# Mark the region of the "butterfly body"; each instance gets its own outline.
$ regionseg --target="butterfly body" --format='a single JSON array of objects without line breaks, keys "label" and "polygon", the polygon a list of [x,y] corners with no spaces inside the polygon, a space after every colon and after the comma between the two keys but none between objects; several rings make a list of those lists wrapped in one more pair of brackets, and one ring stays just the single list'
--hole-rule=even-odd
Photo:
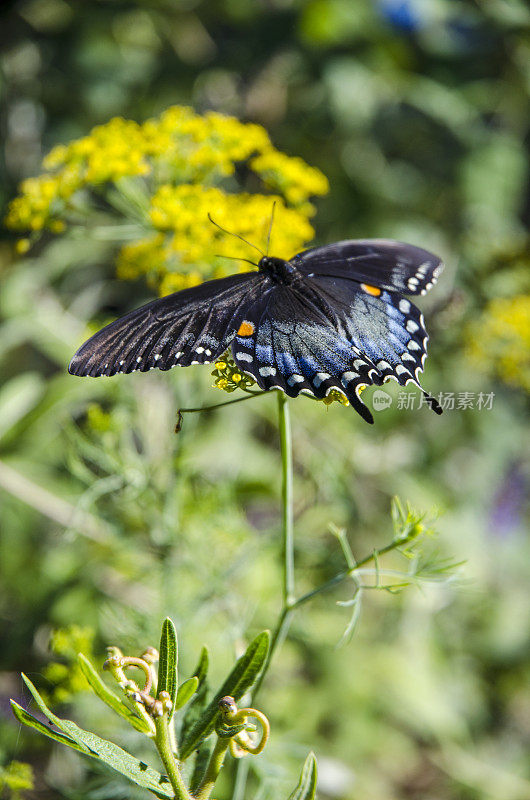
[{"label": "butterfly body", "polygon": [[302,277],[294,264],[290,261],[274,257],[265,256],[258,262],[258,269],[262,274],[267,276],[274,284],[289,286],[301,281]]},{"label": "butterfly body", "polygon": [[[288,260],[264,256],[255,271],[208,282],[151,302],[115,321],[84,343],[68,366],[71,374],[95,376],[205,363],[217,360],[230,346],[237,368],[249,375],[265,390],[277,388],[293,398],[303,392],[322,399],[333,390],[340,390],[368,423],[374,420],[359,396],[365,385],[380,385],[390,379],[418,385],[426,354],[427,335],[422,314],[403,294],[423,294],[432,286],[443,265],[437,257],[420,248],[388,240],[350,240],[305,251]],[[435,412],[442,412],[435,400],[424,393]]]}]

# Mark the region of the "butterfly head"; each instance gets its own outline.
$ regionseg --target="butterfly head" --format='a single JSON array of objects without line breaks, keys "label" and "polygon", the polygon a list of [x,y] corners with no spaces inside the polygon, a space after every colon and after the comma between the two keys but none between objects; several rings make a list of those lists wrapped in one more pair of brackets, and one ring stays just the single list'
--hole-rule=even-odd
[{"label": "butterfly head", "polygon": [[291,262],[282,259],[269,256],[264,256],[259,262],[258,266],[260,271],[264,273],[271,278],[274,283],[288,285],[293,283],[298,272]]}]

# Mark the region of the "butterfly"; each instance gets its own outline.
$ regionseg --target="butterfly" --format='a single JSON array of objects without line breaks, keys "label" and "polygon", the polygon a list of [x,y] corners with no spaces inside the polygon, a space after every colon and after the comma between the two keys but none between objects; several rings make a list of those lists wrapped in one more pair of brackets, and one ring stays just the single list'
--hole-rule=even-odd
[{"label": "butterfly", "polygon": [[443,413],[440,405],[421,388],[419,378],[425,362],[428,338],[422,313],[403,295],[423,295],[433,286],[444,265],[437,256],[413,245],[382,239],[343,241],[303,251],[289,260],[264,255],[257,264],[258,270],[209,281],[151,302],[109,324],[81,346],[68,366],[70,374],[94,377],[215,362],[229,347],[239,371],[251,376],[263,390],[279,389],[292,398],[304,392],[322,400],[334,389],[343,393],[358,413],[371,424],[373,417],[361,398],[361,392],[367,385],[381,385],[392,378],[402,385],[412,382],[420,388],[434,412]]}]

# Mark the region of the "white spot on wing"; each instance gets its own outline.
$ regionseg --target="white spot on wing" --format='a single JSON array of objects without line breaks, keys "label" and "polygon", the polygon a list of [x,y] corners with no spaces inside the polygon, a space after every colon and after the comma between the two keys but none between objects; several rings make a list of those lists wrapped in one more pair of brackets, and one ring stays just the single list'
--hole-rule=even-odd
[{"label": "white spot on wing", "polygon": [[409,301],[405,299],[401,299],[399,303],[399,309],[401,312],[406,314],[410,311],[411,305]]},{"label": "white spot on wing", "polygon": [[341,377],[341,381],[342,385],[346,387],[349,383],[359,377],[358,373],[350,371],[346,372],[344,372]]},{"label": "white spot on wing", "polygon": [[288,385],[292,387],[296,385],[296,384],[304,381],[304,377],[301,375],[297,374],[293,374],[288,378],[287,383]]},{"label": "white spot on wing", "polygon": [[322,382],[330,378],[330,375],[326,373],[320,372],[318,373],[317,373],[313,379],[313,384],[317,389],[321,384]]},{"label": "white spot on wing", "polygon": [[259,374],[264,377],[271,376],[275,376],[276,374],[276,369],[273,367],[261,367],[259,370]]},{"label": "white spot on wing", "polygon": [[237,354],[236,352],[236,358],[242,361],[249,362],[250,364],[253,360],[253,356],[249,354],[245,353],[238,352]]},{"label": "white spot on wing", "polygon": [[410,333],[414,333],[419,329],[419,325],[414,321],[411,319],[409,319],[406,324],[406,330]]}]

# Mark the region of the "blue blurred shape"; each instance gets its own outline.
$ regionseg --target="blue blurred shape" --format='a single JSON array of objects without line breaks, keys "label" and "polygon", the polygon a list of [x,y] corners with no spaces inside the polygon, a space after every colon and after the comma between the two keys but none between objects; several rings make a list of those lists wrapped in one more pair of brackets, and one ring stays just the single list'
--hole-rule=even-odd
[{"label": "blue blurred shape", "polygon": [[383,17],[395,27],[403,31],[410,32],[414,32],[421,26],[422,20],[419,10],[418,4],[412,0],[378,0],[378,5]]}]

